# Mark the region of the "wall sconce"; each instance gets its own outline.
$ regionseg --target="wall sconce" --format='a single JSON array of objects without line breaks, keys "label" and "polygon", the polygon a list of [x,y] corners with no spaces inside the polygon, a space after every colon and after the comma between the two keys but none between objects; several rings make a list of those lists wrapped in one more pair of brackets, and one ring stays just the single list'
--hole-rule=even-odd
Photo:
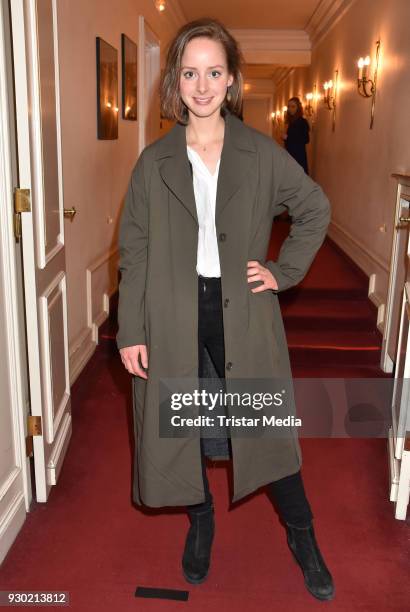
[{"label": "wall sconce", "polygon": [[380,47],[381,43],[379,39],[376,43],[376,62],[373,79],[369,79],[369,69],[371,62],[370,56],[362,57],[357,61],[358,71],[358,78],[357,82],[359,95],[366,98],[372,97],[371,114],[370,129],[372,129],[374,121],[375,100],[376,96],[377,75],[378,74]]},{"label": "wall sconce", "polygon": [[165,2],[165,0],[155,0],[155,5],[156,9],[160,12],[164,11],[166,7]]},{"label": "wall sconce", "polygon": [[318,101],[321,97],[321,94],[317,90],[317,85],[316,81],[313,85],[313,90],[306,95],[307,104],[305,107],[305,111],[308,118],[310,118],[310,122],[312,131],[314,130],[316,120],[317,112],[317,107]]},{"label": "wall sconce", "polygon": [[335,105],[334,85],[332,80],[329,80],[324,83],[323,87],[325,91],[324,95],[323,100],[329,110],[333,110]]},{"label": "wall sconce", "polygon": [[272,123],[277,123],[279,124],[281,120],[281,111],[274,111],[270,114],[272,121]]},{"label": "wall sconce", "polygon": [[314,99],[313,92],[308,92],[310,93],[307,93],[305,97],[306,97],[307,103],[305,106],[305,112],[308,117],[312,117],[314,113],[314,111],[312,103],[313,97]]},{"label": "wall sconce", "polygon": [[333,114],[332,121],[332,131],[335,131],[336,111],[336,101],[338,86],[338,70],[335,71],[334,79],[326,82],[323,85],[325,92],[323,100],[329,110],[332,110]]}]

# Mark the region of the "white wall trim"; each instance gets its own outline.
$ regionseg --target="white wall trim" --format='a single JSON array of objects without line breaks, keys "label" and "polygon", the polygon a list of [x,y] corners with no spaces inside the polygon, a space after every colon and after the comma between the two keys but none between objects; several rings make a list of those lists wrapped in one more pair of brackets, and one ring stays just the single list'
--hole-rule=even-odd
[{"label": "white wall trim", "polygon": [[246,63],[271,64],[290,66],[306,66],[311,64],[311,43],[308,34],[303,30],[250,29],[235,29],[231,28],[230,32],[238,41]]},{"label": "white wall trim", "polygon": [[376,255],[363,246],[364,245],[338,224],[333,221],[330,222],[328,233],[329,238],[335,242],[360,268],[369,278],[369,282],[368,297],[378,309],[377,320],[377,327],[383,335],[384,324],[385,300],[384,293],[377,288],[387,282],[389,274],[389,266]]},{"label": "white wall trim", "polygon": [[116,247],[102,255],[93,262],[86,270],[87,302],[87,323],[92,332],[92,338],[93,342],[98,343],[98,328],[107,318],[109,314],[109,297],[116,291],[118,283],[114,282],[110,285],[108,281],[101,295],[102,301],[101,308],[97,313],[93,314],[93,304],[96,296],[93,293],[93,279],[95,275],[99,273],[104,266],[109,267],[108,261],[113,258],[118,258],[118,248]]},{"label": "white wall trim", "polygon": [[70,386],[72,386],[87,363],[92,356],[96,348],[97,343],[92,338],[92,328],[85,327],[70,344],[69,352]]},{"label": "white wall trim", "polygon": [[281,73],[277,76],[275,80],[275,84],[276,88],[279,88],[291,75],[295,70],[295,68],[290,68],[284,67],[282,73]]},{"label": "white wall trim", "polygon": [[354,260],[359,267],[369,276],[374,272],[376,268],[381,271],[387,273],[389,272],[389,267],[387,263],[382,260],[376,255],[363,246],[361,242],[355,238],[337,223],[335,221],[331,221],[329,228],[329,237],[343,249],[349,257]]},{"label": "white wall trim", "polygon": [[280,50],[294,50],[311,51],[311,42],[308,33],[303,30],[289,29],[285,30],[273,29],[238,29],[230,28],[229,31],[239,41],[242,50],[253,49]]},{"label": "white wall trim", "polygon": [[[91,263],[86,270],[87,310],[87,327],[84,327],[74,340],[69,343],[70,381],[70,386],[72,386],[87,363],[92,356],[98,343],[98,327],[105,321],[109,314],[109,299],[115,293],[118,288],[118,282],[113,279],[112,284],[108,282],[101,294],[101,308],[98,313],[93,315],[93,302],[96,296],[93,293],[93,281],[94,275],[98,274],[104,266],[109,266],[109,261],[114,258],[118,259],[118,246],[103,254]],[[118,266],[113,264],[113,268],[117,269]]]},{"label": "white wall trim", "polygon": [[22,493],[18,491],[3,510],[0,517],[0,564],[1,564],[12,546],[26,519],[25,499]]},{"label": "white wall trim", "polygon": [[357,0],[321,0],[305,27],[305,29],[311,40],[312,46],[316,46],[330,31]]},{"label": "white wall trim", "polygon": [[71,412],[66,412],[60,428],[50,457],[47,464],[47,481],[49,485],[56,485],[63,465],[64,459],[68,450],[68,446],[72,433],[72,423]]}]

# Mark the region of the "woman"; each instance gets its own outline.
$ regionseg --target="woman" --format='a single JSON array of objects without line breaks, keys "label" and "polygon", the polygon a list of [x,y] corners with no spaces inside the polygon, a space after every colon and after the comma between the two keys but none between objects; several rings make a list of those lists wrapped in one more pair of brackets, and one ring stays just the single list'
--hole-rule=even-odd
[{"label": "woman", "polygon": [[[183,575],[190,583],[202,583],[207,576],[214,533],[213,500],[205,470],[205,439],[197,437],[167,437],[160,432],[161,382],[197,380],[203,376],[205,347],[219,376],[229,388],[240,379],[272,379],[277,376],[291,378],[289,357],[277,293],[297,283],[306,273],[325,236],[330,214],[329,202],[318,185],[306,176],[285,150],[263,134],[243,124],[239,117],[242,101],[242,82],[238,44],[220,23],[206,18],[183,25],[170,45],[161,86],[162,115],[178,121],[166,135],[145,148],[134,167],[121,220],[119,237],[121,274],[117,342],[125,368],[133,375],[133,399],[135,444],[133,501],[153,507],[186,505],[191,521],[182,558]],[[235,502],[265,484],[286,523],[288,543],[302,569],[308,590],[320,600],[333,597],[333,580],[320,554],[313,532],[311,509],[305,495],[300,472],[301,456],[296,432],[290,427],[285,437],[231,435]],[[287,209],[296,220],[276,262],[265,261],[274,217]]]},{"label": "woman", "polygon": [[303,116],[303,108],[299,97],[292,97],[288,102],[286,115],[287,131],[282,137],[285,142],[285,147],[289,154],[303,167],[306,174],[308,174],[308,167],[306,149],[306,145],[310,140],[309,135],[310,127],[308,122]]}]

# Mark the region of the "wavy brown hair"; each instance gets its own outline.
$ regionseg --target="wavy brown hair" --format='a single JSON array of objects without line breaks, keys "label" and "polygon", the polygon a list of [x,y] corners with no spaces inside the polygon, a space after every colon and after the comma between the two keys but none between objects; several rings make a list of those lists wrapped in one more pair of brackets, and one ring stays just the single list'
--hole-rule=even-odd
[{"label": "wavy brown hair", "polygon": [[188,110],[180,95],[180,77],[182,57],[187,43],[195,37],[206,37],[221,43],[224,47],[227,63],[228,71],[233,77],[233,83],[228,89],[230,93],[230,99],[225,98],[221,108],[221,115],[225,114],[226,109],[240,117],[242,109],[243,91],[243,79],[241,69],[243,58],[238,43],[227,30],[222,23],[215,19],[206,17],[183,24],[170,44],[167,52],[166,65],[161,78],[160,89],[160,98],[161,116],[166,119],[175,120],[186,125],[189,117]]},{"label": "wavy brown hair", "polygon": [[303,106],[299,97],[293,97],[288,100],[288,104],[289,106],[289,102],[295,102],[297,106],[297,109],[295,115],[292,115],[288,112],[286,112],[286,116],[285,121],[288,124],[292,123],[292,122],[301,117],[303,117],[304,113]]}]

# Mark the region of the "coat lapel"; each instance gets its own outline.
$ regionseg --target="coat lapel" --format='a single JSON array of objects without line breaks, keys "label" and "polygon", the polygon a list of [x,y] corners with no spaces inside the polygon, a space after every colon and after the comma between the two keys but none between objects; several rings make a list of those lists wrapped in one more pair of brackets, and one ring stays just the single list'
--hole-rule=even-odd
[{"label": "coat lapel", "polygon": [[[239,190],[256,156],[256,149],[251,137],[251,132],[241,120],[228,111],[225,116],[225,127],[224,140],[218,177],[216,201],[216,221],[232,196]],[[159,150],[156,158],[159,162],[159,169],[161,177],[171,191],[185,207],[198,225],[198,221],[193,184],[186,147],[185,125],[177,123],[160,142]]]},{"label": "coat lapel", "polygon": [[217,221],[225,207],[247,178],[247,175],[256,157],[256,148],[251,137],[251,130],[237,117],[231,113],[227,113],[226,118],[224,140],[219,171],[217,188],[215,217]]},{"label": "coat lapel", "polygon": [[197,224],[198,224],[193,184],[186,147],[185,125],[177,123],[165,136],[160,142],[159,152],[156,158],[159,162],[159,171],[162,178],[170,190],[185,207],[192,216]]}]

